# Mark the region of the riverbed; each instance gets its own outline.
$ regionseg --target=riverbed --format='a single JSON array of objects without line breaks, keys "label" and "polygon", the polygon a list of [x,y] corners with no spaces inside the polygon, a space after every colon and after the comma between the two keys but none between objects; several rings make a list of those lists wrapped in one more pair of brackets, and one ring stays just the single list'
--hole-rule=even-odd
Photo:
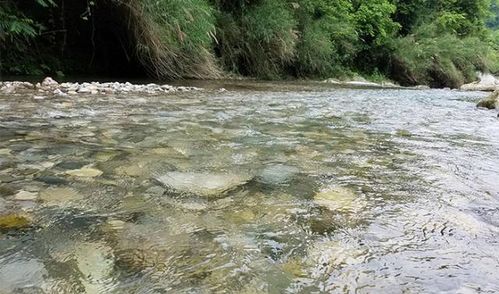
[{"label": "riverbed", "polygon": [[35,99],[33,95],[0,95],[0,293],[373,293],[498,293],[499,289],[499,123],[496,113],[474,107],[484,93],[440,90],[342,88],[316,83],[297,84],[287,83],[230,82],[199,85],[206,90],[160,95],[84,95]]}]

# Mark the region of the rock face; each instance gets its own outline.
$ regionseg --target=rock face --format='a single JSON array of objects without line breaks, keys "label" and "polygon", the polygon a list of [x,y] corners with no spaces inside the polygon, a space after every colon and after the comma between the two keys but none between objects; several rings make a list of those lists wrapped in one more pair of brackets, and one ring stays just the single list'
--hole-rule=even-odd
[{"label": "rock face", "polygon": [[[78,83],[59,83],[50,77],[46,77],[42,82],[35,85],[28,82],[13,81],[11,82],[0,82],[0,94],[13,94],[21,92],[23,93],[27,92],[40,93],[63,97],[70,95],[94,95],[117,94],[137,94],[158,95],[168,93],[183,92],[199,90],[198,88],[192,87],[174,87],[169,85],[147,84],[132,84],[128,82],[124,83],[113,82],[107,83],[92,82]],[[35,97],[41,97],[36,95],[35,95]]]},{"label": "rock face", "polygon": [[169,172],[169,173],[156,177],[156,180],[167,188],[179,193],[194,194],[203,197],[210,198],[214,198],[247,183],[250,179],[244,176],[232,174],[219,174],[179,172]]},{"label": "rock face", "polygon": [[499,90],[497,90],[488,97],[480,101],[477,105],[477,107],[480,107],[490,109],[498,109],[499,107]]},{"label": "rock face", "polygon": [[469,91],[494,91],[499,90],[499,79],[496,77],[490,74],[479,74],[479,81],[463,85],[460,89],[462,90]]}]

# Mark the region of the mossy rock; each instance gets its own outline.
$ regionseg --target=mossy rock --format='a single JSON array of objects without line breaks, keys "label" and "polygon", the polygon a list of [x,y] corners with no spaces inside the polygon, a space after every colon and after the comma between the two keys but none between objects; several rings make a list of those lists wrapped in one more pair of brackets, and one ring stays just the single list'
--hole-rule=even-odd
[{"label": "mossy rock", "polygon": [[8,186],[4,185],[1,185],[0,188],[0,196],[8,196],[13,195],[16,191],[12,188]]},{"label": "mossy rock", "polygon": [[18,214],[6,214],[8,215],[4,215],[0,216],[0,232],[3,231],[17,230],[29,228],[31,225],[31,221],[25,216]]},{"label": "mossy rock", "polygon": [[495,109],[499,108],[499,90],[497,90],[488,97],[480,101],[477,105],[477,107],[480,107],[490,109]]}]

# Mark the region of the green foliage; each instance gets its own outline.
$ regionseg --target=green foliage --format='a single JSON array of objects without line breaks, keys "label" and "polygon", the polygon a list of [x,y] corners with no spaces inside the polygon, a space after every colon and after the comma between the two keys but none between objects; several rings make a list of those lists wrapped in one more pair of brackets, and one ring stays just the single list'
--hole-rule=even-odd
[{"label": "green foliage", "polygon": [[[399,67],[403,67],[404,79],[404,84],[425,84],[437,87],[458,87],[464,83],[469,82],[475,79],[477,70],[486,71],[489,66],[486,57],[490,52],[490,47],[484,42],[478,38],[472,37],[460,38],[454,34],[449,33],[443,34],[436,34],[436,28],[432,25],[421,26],[415,34],[400,39],[394,40],[396,50],[394,54],[394,59]],[[401,75],[401,71],[393,73]]]},{"label": "green foliage", "polygon": [[382,45],[398,31],[400,25],[393,21],[392,16],[396,10],[396,6],[386,0],[372,0],[370,1],[360,1],[355,16],[361,39],[368,44]]},{"label": "green foliage", "polygon": [[13,43],[24,41],[26,41],[38,35],[38,31],[35,23],[32,19],[28,18],[18,11],[13,3],[8,0],[0,5],[0,40],[3,43],[0,43],[0,47],[6,46],[9,41]]},{"label": "green foliage", "polygon": [[499,1],[495,0],[491,2],[491,14],[489,19],[487,23],[488,27],[492,29],[497,30],[499,29]]},{"label": "green foliage", "polygon": [[294,7],[296,18],[298,19],[299,37],[299,41],[297,45],[294,67],[298,76],[317,76],[338,75],[345,71],[349,62],[356,53],[358,38],[355,28],[355,21],[353,12],[353,8],[350,2],[345,0],[325,0],[319,1],[303,0],[298,2]]},{"label": "green foliage", "polygon": [[228,70],[236,73],[268,78],[275,78],[280,76],[285,65],[293,59],[297,37],[295,30],[296,22],[288,6],[284,1],[263,0],[258,3],[242,3],[228,11],[221,11],[218,18],[218,27],[217,36],[219,43],[218,49],[222,62]]},{"label": "green foliage", "polygon": [[[355,72],[379,81],[388,76],[404,84],[424,84],[455,87],[473,79],[477,70],[499,72],[499,34],[486,28],[498,28],[499,10],[497,0],[443,0],[439,1],[417,0],[150,0],[109,0],[87,1],[37,0],[0,0],[0,47],[3,52],[0,70],[18,74],[54,72],[62,68],[92,71],[94,67],[71,64],[81,56],[75,53],[69,60],[63,60],[68,34],[73,35],[73,50],[95,50],[85,55],[94,57],[96,48],[103,47],[95,42],[95,31],[104,30],[111,36],[119,36],[113,45],[117,51],[124,50],[127,59],[134,59],[153,76],[159,78],[216,78],[221,76],[221,69],[236,74],[264,78],[345,76]],[[79,32],[86,32],[84,41],[78,39]],[[100,20],[95,16],[100,9]],[[114,53],[105,53],[104,59]],[[53,54],[60,49],[61,55]]]}]

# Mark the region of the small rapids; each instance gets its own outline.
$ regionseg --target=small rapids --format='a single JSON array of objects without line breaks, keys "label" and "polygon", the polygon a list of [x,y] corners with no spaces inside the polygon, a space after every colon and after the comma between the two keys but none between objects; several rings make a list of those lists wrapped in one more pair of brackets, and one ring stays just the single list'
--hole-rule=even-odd
[{"label": "small rapids", "polygon": [[120,94],[34,99],[29,94],[0,96],[0,293],[372,293],[499,293],[499,122],[494,112],[475,108],[476,102],[487,94],[446,90],[372,89],[349,89],[310,83],[301,85],[248,82],[225,82],[226,91],[211,90],[150,96]]}]

